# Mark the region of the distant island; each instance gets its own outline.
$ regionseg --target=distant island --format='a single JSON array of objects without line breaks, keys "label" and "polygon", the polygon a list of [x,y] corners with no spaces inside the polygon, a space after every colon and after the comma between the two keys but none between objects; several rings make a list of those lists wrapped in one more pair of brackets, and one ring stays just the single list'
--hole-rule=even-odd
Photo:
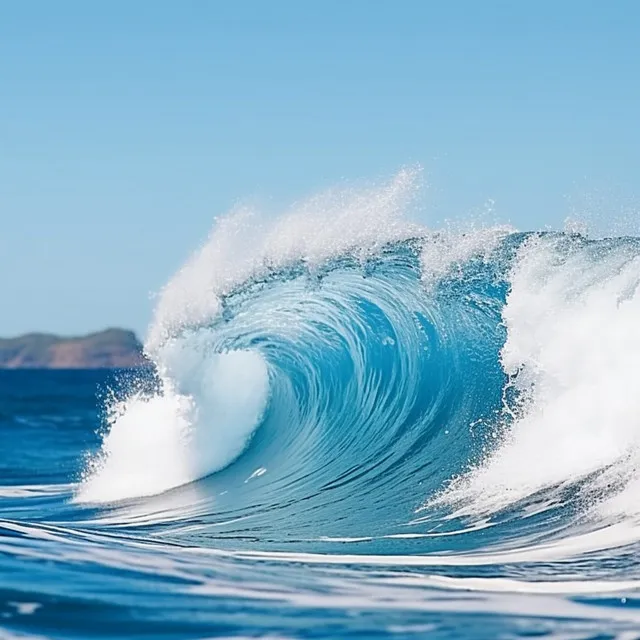
[{"label": "distant island", "polygon": [[17,369],[21,368],[40,369],[97,369],[124,368],[148,366],[149,362],[144,357],[142,344],[132,331],[116,328],[112,328],[100,332],[78,337],[64,337],[42,333],[33,333],[9,339],[0,339],[0,369]]}]

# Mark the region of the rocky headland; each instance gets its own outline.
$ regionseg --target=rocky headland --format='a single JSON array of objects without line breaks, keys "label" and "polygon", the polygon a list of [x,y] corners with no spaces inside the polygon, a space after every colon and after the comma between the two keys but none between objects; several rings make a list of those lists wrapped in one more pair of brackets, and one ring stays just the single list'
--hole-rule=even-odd
[{"label": "rocky headland", "polygon": [[93,369],[126,368],[147,366],[148,362],[144,357],[141,343],[132,331],[114,328],[99,332],[77,337],[65,337],[42,333],[32,333],[9,339],[0,339],[0,369]]}]

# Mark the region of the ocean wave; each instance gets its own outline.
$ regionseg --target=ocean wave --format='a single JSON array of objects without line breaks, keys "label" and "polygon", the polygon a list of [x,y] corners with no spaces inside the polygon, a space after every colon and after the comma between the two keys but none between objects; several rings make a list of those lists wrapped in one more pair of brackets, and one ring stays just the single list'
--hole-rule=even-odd
[{"label": "ocean wave", "polygon": [[169,540],[279,554],[295,545],[295,552],[340,558],[335,546],[349,544],[356,556],[413,564],[408,557],[441,559],[455,551],[456,565],[475,565],[477,557],[534,562],[623,545],[640,538],[633,494],[637,485],[640,397],[634,391],[640,312],[640,244],[632,238],[590,240],[578,234],[518,233],[504,227],[435,231],[403,220],[416,188],[412,172],[403,172],[383,188],[335,193],[312,199],[273,221],[242,210],[218,221],[208,241],[162,291],[145,348],[156,365],[157,392],[138,391],[112,405],[101,451],[90,462],[73,500],[100,508],[99,522],[127,528],[158,526]]}]

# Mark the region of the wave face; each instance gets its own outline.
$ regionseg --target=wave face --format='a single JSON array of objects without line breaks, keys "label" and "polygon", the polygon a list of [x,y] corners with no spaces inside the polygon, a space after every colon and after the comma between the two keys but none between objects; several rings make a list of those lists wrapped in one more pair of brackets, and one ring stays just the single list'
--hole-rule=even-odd
[{"label": "wave face", "polygon": [[[241,514],[268,500],[276,507],[261,519],[261,527],[274,540],[286,521],[287,536],[302,539],[317,537],[368,537],[374,527],[386,535],[404,532],[408,517],[424,499],[476,458],[500,411],[506,378],[498,358],[505,338],[501,312],[507,290],[504,273],[521,238],[497,229],[466,238],[427,232],[398,218],[413,185],[409,175],[401,174],[395,182],[378,191],[329,197],[312,205],[325,216],[336,206],[339,219],[331,229],[304,210],[259,231],[261,238],[252,240],[255,254],[236,253],[235,242],[245,243],[253,222],[244,211],[220,222],[208,243],[165,289],[146,346],[158,367],[161,392],[147,397],[138,393],[112,409],[111,427],[76,499],[82,502],[111,501],[153,495],[219,473],[207,482],[222,486],[239,484],[232,508]],[[226,272],[219,274],[222,247]],[[283,241],[285,227],[292,244]]]},{"label": "wave face", "polygon": [[[88,462],[81,482],[61,491],[62,503],[48,507],[48,520],[61,526],[45,535],[79,554],[78,546],[119,576],[125,566],[156,574],[159,597],[174,597],[176,621],[188,608],[206,617],[202,597],[213,598],[219,611],[241,602],[253,618],[247,629],[228,624],[227,633],[293,635],[325,623],[342,638],[354,633],[411,636],[431,631],[438,637],[509,637],[546,633],[577,637],[601,632],[626,633],[638,628],[640,513],[636,498],[640,483],[640,395],[637,390],[640,355],[640,241],[634,238],[588,239],[580,234],[517,232],[503,227],[432,231],[404,221],[415,191],[415,177],[405,171],[384,187],[331,193],[312,199],[275,220],[241,209],[218,221],[208,241],[162,291],[145,346],[156,370],[109,402],[102,444]],[[271,611],[274,599],[284,609]]]}]

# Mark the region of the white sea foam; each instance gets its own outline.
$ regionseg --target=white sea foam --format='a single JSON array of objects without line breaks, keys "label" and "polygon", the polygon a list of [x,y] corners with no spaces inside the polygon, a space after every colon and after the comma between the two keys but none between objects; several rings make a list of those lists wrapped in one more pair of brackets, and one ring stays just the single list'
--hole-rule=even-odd
[{"label": "white sea foam", "polygon": [[179,342],[163,353],[172,376],[165,376],[163,392],[150,398],[137,394],[113,408],[110,424],[99,455],[91,464],[87,476],[75,498],[80,501],[111,501],[156,494],[189,482],[222,468],[240,454],[257,425],[266,405],[268,394],[268,373],[266,363],[258,352],[240,351],[213,355],[200,352],[191,345]]},{"label": "white sea foam", "polygon": [[503,314],[508,336],[501,355],[505,372],[513,376],[512,383],[526,399],[522,407],[516,410],[515,420],[492,453],[476,468],[455,482],[444,495],[444,499],[464,505],[460,512],[491,513],[545,488],[573,483],[589,474],[607,469],[617,476],[628,474],[628,467],[640,461],[637,451],[640,444],[640,394],[636,391],[640,358],[640,293],[640,257],[623,245],[607,250],[577,244],[567,247],[566,241],[548,237],[531,237],[521,249],[511,277],[511,289]]},{"label": "white sea foam", "polygon": [[427,287],[436,283],[444,276],[461,269],[470,259],[478,256],[487,259],[505,237],[514,231],[512,227],[504,225],[477,228],[473,225],[458,226],[446,228],[433,235],[423,246],[421,254],[421,261],[422,279]]}]

